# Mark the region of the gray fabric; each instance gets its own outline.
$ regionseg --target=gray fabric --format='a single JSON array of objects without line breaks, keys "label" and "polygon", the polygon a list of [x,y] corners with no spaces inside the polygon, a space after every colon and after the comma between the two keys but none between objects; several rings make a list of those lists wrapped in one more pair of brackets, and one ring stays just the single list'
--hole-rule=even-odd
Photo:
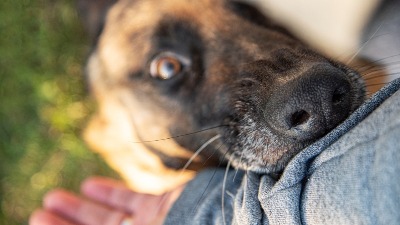
[{"label": "gray fabric", "polygon": [[165,223],[169,225],[186,224],[224,224],[224,216],[227,224],[236,224],[240,225],[251,224],[400,224],[400,90],[400,79],[396,79],[381,90],[365,103],[343,123],[323,138],[302,151],[291,161],[278,181],[266,174],[259,174],[248,172],[243,176],[243,172],[228,171],[224,192],[224,207],[222,207],[222,191],[224,184],[224,169],[215,169],[204,171],[189,184],[171,210]]},{"label": "gray fabric", "polygon": [[[165,223],[170,225],[181,224],[197,224],[201,225],[212,224],[223,224],[222,190],[224,185],[223,181],[225,170],[216,168],[214,169],[210,169],[200,173],[193,181],[188,184],[182,194],[172,208]],[[240,170],[236,175],[235,171],[230,171],[227,177],[225,185],[226,186],[224,198],[224,215],[229,224],[232,218],[233,194],[234,196],[242,181],[243,174]]]}]

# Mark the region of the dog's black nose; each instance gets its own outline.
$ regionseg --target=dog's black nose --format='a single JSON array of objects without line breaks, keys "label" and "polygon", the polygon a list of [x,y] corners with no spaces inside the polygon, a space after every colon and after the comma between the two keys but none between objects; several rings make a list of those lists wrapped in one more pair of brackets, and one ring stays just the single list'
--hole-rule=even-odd
[{"label": "dog's black nose", "polygon": [[313,67],[303,74],[292,79],[287,79],[283,78],[281,84],[274,91],[266,106],[265,115],[267,122],[271,128],[280,134],[299,140],[312,140],[321,136],[333,128],[346,118],[351,113],[351,86],[344,73],[339,69],[328,64],[321,64]]}]

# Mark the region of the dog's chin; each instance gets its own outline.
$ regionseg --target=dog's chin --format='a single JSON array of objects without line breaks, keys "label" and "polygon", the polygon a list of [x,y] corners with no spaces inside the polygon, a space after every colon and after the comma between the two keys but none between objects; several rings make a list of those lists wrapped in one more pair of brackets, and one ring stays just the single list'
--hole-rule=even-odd
[{"label": "dog's chin", "polygon": [[[314,140],[303,142],[286,142],[277,146],[273,146],[269,143],[260,144],[258,147],[246,147],[242,145],[238,144],[236,147],[232,146],[226,148],[226,150],[223,154],[225,158],[229,161],[231,166],[237,169],[259,173],[266,174],[272,174],[281,173],[288,164],[292,158],[293,158],[300,152],[314,142]],[[242,146],[244,147],[237,147]]]}]

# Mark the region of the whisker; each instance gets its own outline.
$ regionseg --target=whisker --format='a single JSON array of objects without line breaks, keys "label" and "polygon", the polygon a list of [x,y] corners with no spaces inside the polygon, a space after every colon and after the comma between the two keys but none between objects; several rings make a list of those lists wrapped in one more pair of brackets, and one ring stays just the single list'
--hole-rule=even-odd
[{"label": "whisker", "polygon": [[217,126],[208,128],[193,132],[185,134],[178,135],[165,138],[158,139],[152,140],[139,141],[131,142],[136,144],[140,143],[143,143],[156,142],[169,140],[171,139],[183,137],[192,135],[207,131],[218,128],[225,126],[229,126],[227,125],[219,125]]},{"label": "whisker", "polygon": [[[189,133],[173,136],[165,138],[157,139],[153,140],[135,141],[131,142],[135,144],[144,143],[155,142],[164,141],[172,139],[177,138],[188,136],[211,130],[222,127],[226,126],[230,126],[222,124],[217,126],[207,128]],[[121,104],[125,106],[129,109],[133,108],[129,101],[126,101],[125,97],[120,95],[118,99]],[[132,121],[134,121],[134,117],[130,112],[129,117],[130,117]]]},{"label": "whisker", "polygon": [[[183,173],[188,167],[191,163],[201,152],[203,150],[210,144],[214,141],[221,137],[221,135],[219,134],[211,138],[198,149],[192,156],[184,166],[181,170],[181,173],[177,176],[181,176]],[[158,210],[167,199],[168,196],[166,195],[164,195],[161,200],[157,207],[156,208],[155,212],[158,212]],[[208,188],[204,189],[207,190],[207,189]]]},{"label": "whisker", "polygon": [[211,138],[206,142],[197,150],[195,152],[187,162],[181,170],[182,170],[182,172],[187,169],[187,168],[198,155],[210,144],[221,137],[221,135],[219,134]]},{"label": "whisker", "polygon": [[376,34],[380,29],[384,23],[384,20],[378,27],[376,30],[367,41],[365,41],[352,57],[348,60],[346,64],[349,65],[354,59],[361,51],[369,42],[369,41],[373,39]]},{"label": "whisker", "polygon": [[[372,66],[366,70],[358,72],[363,73],[362,76],[362,77],[366,77],[371,74],[377,72],[387,71],[387,67],[391,67],[393,69],[399,67],[400,69],[400,61],[396,61],[388,63],[384,64],[385,68],[380,67],[376,68],[377,67]],[[365,72],[367,73],[364,73]]]},{"label": "whisker", "polygon": [[222,197],[221,201],[222,209],[222,214],[223,224],[226,225],[225,210],[225,196],[226,184],[227,176],[229,169],[230,165],[230,161],[229,160],[225,171],[223,182],[222,189]]},{"label": "whisker", "polygon": [[369,76],[371,74],[378,72],[382,72],[386,70],[386,68],[372,66],[366,70],[362,71],[362,74],[361,75],[363,78]]},{"label": "whisker", "polygon": [[[344,61],[348,55],[349,51],[350,50],[346,50],[334,57],[332,57],[336,60],[340,61]],[[383,33],[385,34],[381,34],[373,36],[368,40],[362,43],[364,45],[368,42],[379,37],[386,36],[386,35],[390,35],[392,33]],[[357,54],[359,53],[355,53],[355,54],[355,57]],[[350,56],[350,54],[349,53],[349,58]],[[354,55],[354,54],[351,54],[352,55]]]},{"label": "whisker", "polygon": [[200,197],[192,211],[192,212],[196,211],[200,203],[200,202],[204,197],[205,192],[206,192],[210,185],[212,180],[213,180],[218,169],[219,168],[215,168],[210,180],[205,188],[202,193]]},{"label": "whisker", "polygon": [[374,79],[383,77],[398,76],[400,77],[400,71],[398,72],[387,74],[381,74],[376,76],[372,76],[364,79],[366,81]]},{"label": "whisker", "polygon": [[206,187],[203,191],[200,197],[192,211],[192,212],[196,211],[199,205],[200,201],[204,198],[204,194],[205,194],[210,185],[212,180],[213,180],[218,169],[222,164],[224,161],[225,156],[228,152],[229,150],[228,148],[228,151],[225,152],[223,156],[219,161],[218,165],[217,166],[214,170],[214,172],[212,176],[211,177],[211,178]]},{"label": "whisker", "polygon": [[370,64],[378,63],[379,62],[393,58],[400,56],[400,53],[396,54],[388,56],[381,58],[378,59],[367,63],[357,68],[362,68],[369,65]]},{"label": "whisker", "polygon": [[[392,55],[387,57],[381,58],[377,60],[365,63],[364,65],[357,66],[353,67],[358,70],[360,72],[362,72],[374,67],[375,65],[376,64],[385,60],[393,58],[400,56],[400,54],[394,54],[396,55]],[[366,67],[368,67],[367,69],[363,69]]]},{"label": "whisker", "polygon": [[211,155],[203,162],[203,165],[205,165],[207,161],[211,159],[214,155],[217,151],[218,153],[218,151],[223,144],[221,144],[211,153],[213,154],[209,154]]},{"label": "whisker", "polygon": [[[237,175],[239,168],[235,168],[235,170],[236,170],[232,181],[234,181]],[[244,151],[243,152],[242,150],[241,155],[239,162],[239,165],[241,165],[243,157]]]},{"label": "whisker", "polygon": [[368,71],[368,72],[361,75],[361,77],[365,80],[370,76],[374,75],[378,73],[380,73],[381,76],[383,72],[384,73],[386,70],[385,68],[381,68],[379,69],[374,69],[370,71]]},{"label": "whisker", "polygon": [[390,82],[383,82],[381,83],[377,83],[365,85],[367,86],[365,87],[369,87],[381,85],[385,85],[389,83]]}]

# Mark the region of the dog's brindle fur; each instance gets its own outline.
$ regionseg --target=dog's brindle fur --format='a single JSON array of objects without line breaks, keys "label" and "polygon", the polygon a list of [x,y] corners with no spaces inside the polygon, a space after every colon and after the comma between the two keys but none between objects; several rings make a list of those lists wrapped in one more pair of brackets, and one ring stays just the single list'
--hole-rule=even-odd
[{"label": "dog's brindle fur", "polygon": [[[152,193],[160,193],[173,188],[191,178],[196,170],[211,165],[217,165],[220,159],[228,159],[236,168],[271,173],[280,172],[293,156],[346,118],[363,101],[364,87],[356,72],[339,63],[335,62],[316,53],[300,41],[249,6],[226,0],[120,0],[115,2],[110,0],[85,0],[81,5],[96,43],[88,62],[87,71],[91,90],[99,104],[99,109],[86,130],[85,137],[91,147],[101,153],[111,166],[122,174],[134,190]],[[220,137],[207,146],[185,171],[180,170],[197,149],[213,137]]]}]

